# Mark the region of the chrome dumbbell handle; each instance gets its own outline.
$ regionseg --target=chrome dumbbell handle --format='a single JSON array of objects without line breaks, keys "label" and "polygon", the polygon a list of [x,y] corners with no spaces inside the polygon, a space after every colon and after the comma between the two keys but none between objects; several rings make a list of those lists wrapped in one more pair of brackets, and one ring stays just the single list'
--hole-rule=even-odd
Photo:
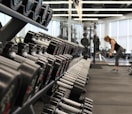
[{"label": "chrome dumbbell handle", "polygon": [[81,110],[78,109],[68,105],[61,102],[59,104],[60,108],[61,106],[64,110],[65,109],[71,112],[79,114],[77,113],[81,113]]},{"label": "chrome dumbbell handle", "polygon": [[62,111],[57,108],[55,111],[56,114],[69,114],[67,113]]}]

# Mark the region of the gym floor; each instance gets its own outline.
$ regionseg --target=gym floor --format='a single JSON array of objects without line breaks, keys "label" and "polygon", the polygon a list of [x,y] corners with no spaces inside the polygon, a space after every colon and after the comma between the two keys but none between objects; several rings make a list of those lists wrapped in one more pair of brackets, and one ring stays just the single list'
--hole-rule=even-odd
[{"label": "gym floor", "polygon": [[128,64],[125,63],[128,63],[124,61],[122,62],[120,67],[119,68],[119,72],[117,73],[115,73],[111,71],[113,67],[112,65],[114,64],[112,61],[113,60],[107,61],[109,63],[107,64],[103,62],[96,62],[96,67],[91,67],[89,71],[90,79],[87,85],[86,90],[87,88],[87,93],[85,96],[89,98],[93,99],[94,103],[93,114],[132,114],[132,76],[129,75],[128,68]]}]

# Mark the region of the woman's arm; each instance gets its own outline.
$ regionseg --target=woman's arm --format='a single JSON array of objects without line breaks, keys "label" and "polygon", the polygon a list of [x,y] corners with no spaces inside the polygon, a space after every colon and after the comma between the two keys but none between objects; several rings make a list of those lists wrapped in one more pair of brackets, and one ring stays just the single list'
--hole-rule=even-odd
[{"label": "woman's arm", "polygon": [[113,51],[114,53],[115,44],[115,40],[112,39],[111,42],[111,49],[109,53],[110,56],[112,56]]}]

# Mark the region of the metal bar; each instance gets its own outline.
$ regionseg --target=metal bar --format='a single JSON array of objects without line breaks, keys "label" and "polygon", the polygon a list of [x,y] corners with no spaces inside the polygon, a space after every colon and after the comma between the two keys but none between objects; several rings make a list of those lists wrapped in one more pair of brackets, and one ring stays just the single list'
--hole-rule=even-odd
[{"label": "metal bar", "polygon": [[0,41],[2,42],[9,41],[14,37],[15,37],[15,36],[26,24],[26,22],[19,20],[15,18],[13,18],[3,27],[2,28],[0,32],[0,39],[1,37]]},{"label": "metal bar", "polygon": [[41,96],[42,98],[42,94],[43,96],[53,85],[57,80],[63,76],[62,74],[61,76],[60,76],[53,81],[51,82],[41,90],[38,92],[30,99],[21,107],[20,107],[14,112],[12,113],[15,114],[21,114],[25,113],[26,109],[31,105],[35,103]]},{"label": "metal bar", "polygon": [[6,14],[16,18],[27,23],[33,24],[34,25],[45,30],[49,30],[44,26],[29,18],[15,11],[10,8],[7,7],[0,3],[0,11]]}]

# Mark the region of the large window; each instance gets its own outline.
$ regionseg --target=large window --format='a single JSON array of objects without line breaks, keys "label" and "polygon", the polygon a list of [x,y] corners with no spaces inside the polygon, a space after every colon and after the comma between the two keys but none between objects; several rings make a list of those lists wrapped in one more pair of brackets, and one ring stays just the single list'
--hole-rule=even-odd
[{"label": "large window", "polygon": [[100,40],[100,49],[104,48],[104,40],[105,32],[104,23],[99,23],[101,24],[97,24],[97,28],[96,31],[98,36]]},{"label": "large window", "polygon": [[132,49],[131,43],[132,41],[132,31],[131,33],[132,29],[132,19],[125,19],[121,20],[113,21],[109,22],[109,35],[115,39],[122,47],[126,49],[126,52],[130,52]]},{"label": "large window", "polygon": [[119,44],[122,45],[123,48],[127,49],[127,45],[128,33],[128,20],[120,20],[119,22],[119,26],[118,39]]},{"label": "large window", "polygon": [[74,33],[74,37],[79,44],[80,44],[81,38],[83,38],[82,31],[83,33],[83,29],[81,24],[73,24]]},{"label": "large window", "polygon": [[2,13],[0,13],[0,21],[3,27],[11,18],[11,17]]},{"label": "large window", "polygon": [[112,21],[111,23],[110,21],[109,28],[109,35],[115,39],[116,40],[117,40],[118,30],[118,25],[117,21]]},{"label": "large window", "polygon": [[129,22],[129,34],[128,47],[129,51],[132,53],[132,19],[130,19]]}]

